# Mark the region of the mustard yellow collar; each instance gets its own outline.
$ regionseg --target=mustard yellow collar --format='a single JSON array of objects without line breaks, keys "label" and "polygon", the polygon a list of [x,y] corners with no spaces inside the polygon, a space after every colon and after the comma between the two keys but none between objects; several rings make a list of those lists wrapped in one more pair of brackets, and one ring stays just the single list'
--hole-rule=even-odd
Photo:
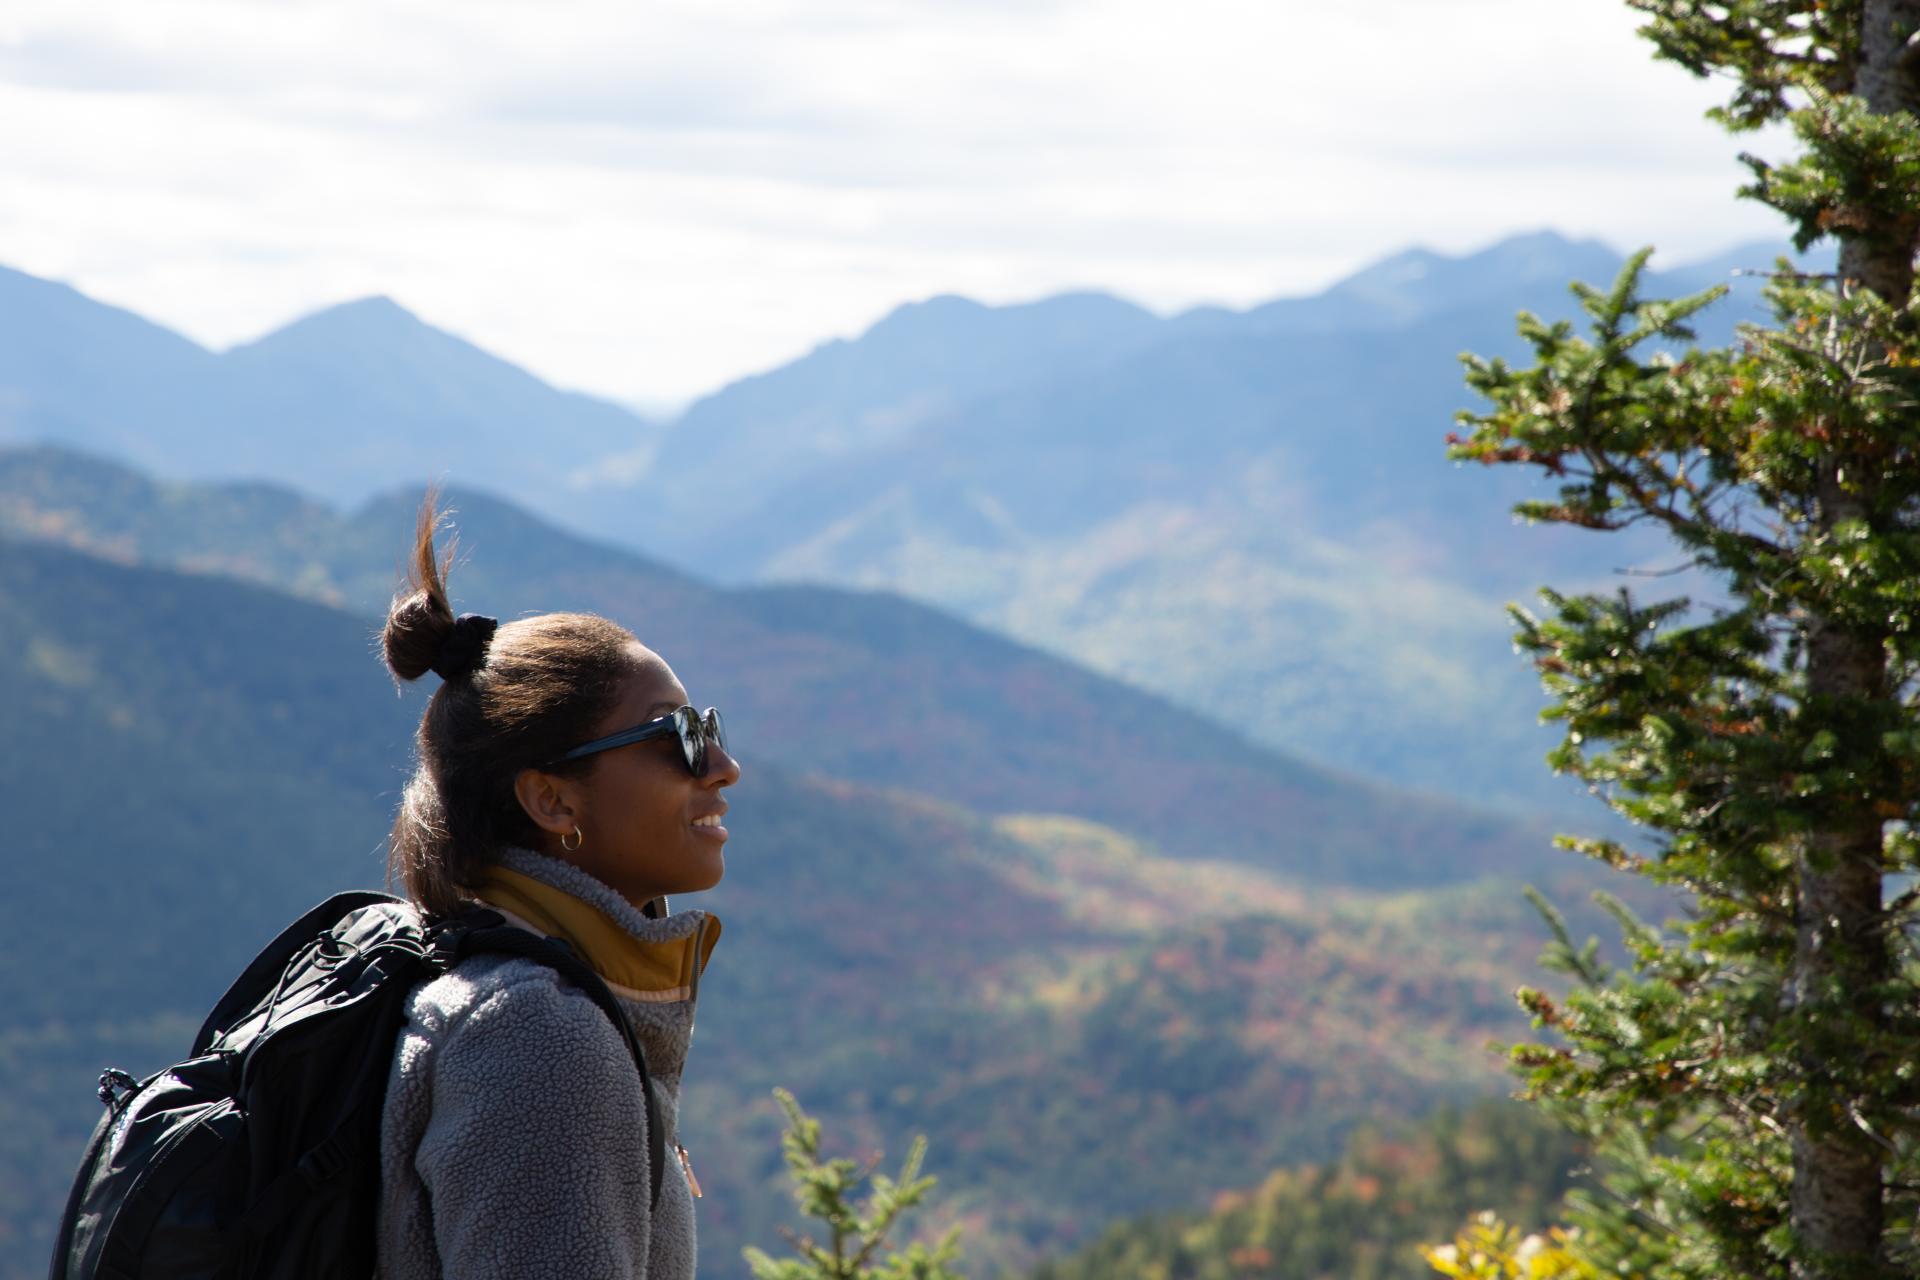
[{"label": "mustard yellow collar", "polygon": [[476,895],[506,915],[511,922],[567,941],[620,996],[637,1001],[663,1003],[690,999],[722,930],[720,920],[708,915],[694,933],[678,939],[651,940],[639,938],[597,906],[528,875],[497,864],[483,870]]}]

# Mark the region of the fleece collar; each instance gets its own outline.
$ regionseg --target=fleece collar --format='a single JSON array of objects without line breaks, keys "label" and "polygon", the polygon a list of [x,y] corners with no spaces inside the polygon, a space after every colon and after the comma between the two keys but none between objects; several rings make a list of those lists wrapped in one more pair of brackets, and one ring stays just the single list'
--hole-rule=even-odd
[{"label": "fleece collar", "polygon": [[601,881],[569,863],[527,850],[511,849],[481,873],[475,895],[516,925],[567,941],[621,998],[646,1003],[690,1002],[697,993],[699,978],[721,933],[721,922],[709,913],[696,910],[649,919]]}]

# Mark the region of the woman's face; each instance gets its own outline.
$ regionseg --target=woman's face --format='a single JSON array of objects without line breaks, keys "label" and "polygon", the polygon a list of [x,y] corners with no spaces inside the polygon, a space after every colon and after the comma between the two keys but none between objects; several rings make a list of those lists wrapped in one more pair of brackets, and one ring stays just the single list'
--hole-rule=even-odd
[{"label": "woman's face", "polygon": [[[697,778],[688,771],[677,734],[668,735],[596,753],[590,770],[579,779],[558,779],[568,812],[557,834],[546,821],[550,838],[546,852],[580,866],[638,906],[659,895],[705,890],[717,884],[724,874],[723,847],[728,835],[724,825],[693,825],[697,819],[724,813],[728,805],[720,792],[740,779],[740,764],[725,750],[709,742],[706,776]],[[662,659],[636,642],[634,650],[640,668],[628,678],[621,699],[589,736],[600,737],[653,720],[691,701],[684,687]],[[581,836],[577,850],[559,848],[560,835],[572,843],[576,824]]]}]

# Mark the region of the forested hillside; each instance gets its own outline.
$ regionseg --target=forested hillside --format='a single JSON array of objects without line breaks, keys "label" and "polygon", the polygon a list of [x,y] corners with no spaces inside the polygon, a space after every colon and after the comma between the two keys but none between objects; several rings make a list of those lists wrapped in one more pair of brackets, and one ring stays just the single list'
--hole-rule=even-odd
[{"label": "forested hillside", "polygon": [[[968,1222],[978,1267],[1016,1266],[1075,1244],[1111,1217],[1204,1198],[1290,1161],[1332,1155],[1351,1124],[1497,1088],[1484,1041],[1519,1029],[1508,992],[1532,962],[1528,914],[1507,879],[1421,892],[1289,877],[1268,866],[1151,846],[1070,811],[1086,794],[1062,790],[1050,814],[995,813],[860,781],[797,775],[742,746],[751,773],[736,795],[728,878],[708,902],[730,926],[706,983],[685,1127],[708,1188],[701,1233],[710,1264],[724,1275],[744,1240],[770,1241],[787,1212],[769,1089],[787,1084],[862,1150],[929,1133],[946,1190],[942,1213]],[[0,542],[0,688],[14,717],[0,749],[0,798],[26,821],[8,847],[33,876],[34,892],[0,899],[0,928],[35,965],[6,967],[0,1056],[13,1082],[0,1123],[7,1276],[34,1273],[62,1184],[95,1113],[92,1076],[108,1064],[145,1072],[176,1056],[206,1007],[243,960],[293,914],[332,889],[381,883],[380,838],[403,775],[416,695],[397,699],[372,654],[369,618],[222,576],[116,563],[51,542]],[[987,767],[996,743],[989,735],[951,741],[950,768]],[[1074,721],[1059,720],[1057,750],[1073,752]]]},{"label": "forested hillside", "polygon": [[[1487,872],[1543,873],[1558,865],[1543,822],[1507,818],[1440,797],[1402,792],[1255,745],[1232,731],[1150,694],[888,593],[792,586],[718,589],[646,558],[570,535],[494,497],[454,493],[465,562],[454,580],[459,606],[505,617],[524,610],[586,608],[620,620],[661,651],[704,701],[722,705],[754,756],[867,783],[906,788],[979,809],[1077,813],[1156,841],[1172,856],[1236,859],[1302,879],[1386,887],[1448,883]],[[396,492],[344,514],[277,486],[164,484],[124,467],[59,449],[0,449],[0,528],[115,557],[233,575],[378,617],[385,609],[419,495]]]},{"label": "forested hillside", "polygon": [[1237,1280],[1246,1276],[1338,1277],[1342,1280],[1414,1280],[1434,1276],[1417,1247],[1448,1239],[1473,1214],[1491,1210],[1510,1223],[1537,1225],[1550,1221],[1584,1164],[1580,1145],[1555,1124],[1509,1100],[1490,1100],[1462,1110],[1444,1106],[1416,1124],[1371,1125],[1355,1132],[1336,1159],[1277,1169],[1255,1187],[1220,1193],[1206,1212],[1171,1212],[1116,1224],[1086,1249],[1034,1269],[1029,1280]]}]

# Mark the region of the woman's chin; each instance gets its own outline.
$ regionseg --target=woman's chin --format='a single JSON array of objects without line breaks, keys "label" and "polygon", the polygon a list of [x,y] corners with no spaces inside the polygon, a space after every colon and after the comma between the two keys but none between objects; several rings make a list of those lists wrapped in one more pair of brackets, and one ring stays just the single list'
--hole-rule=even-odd
[{"label": "woman's chin", "polygon": [[673,891],[679,893],[699,892],[715,887],[723,878],[726,870],[723,849],[720,842],[709,842],[711,847],[700,850],[698,856],[690,860],[687,868],[689,873],[681,887]]},{"label": "woman's chin", "polygon": [[711,889],[717,886],[725,876],[725,869],[724,855],[717,850],[713,856],[714,862],[711,875],[706,880],[696,891]]}]

